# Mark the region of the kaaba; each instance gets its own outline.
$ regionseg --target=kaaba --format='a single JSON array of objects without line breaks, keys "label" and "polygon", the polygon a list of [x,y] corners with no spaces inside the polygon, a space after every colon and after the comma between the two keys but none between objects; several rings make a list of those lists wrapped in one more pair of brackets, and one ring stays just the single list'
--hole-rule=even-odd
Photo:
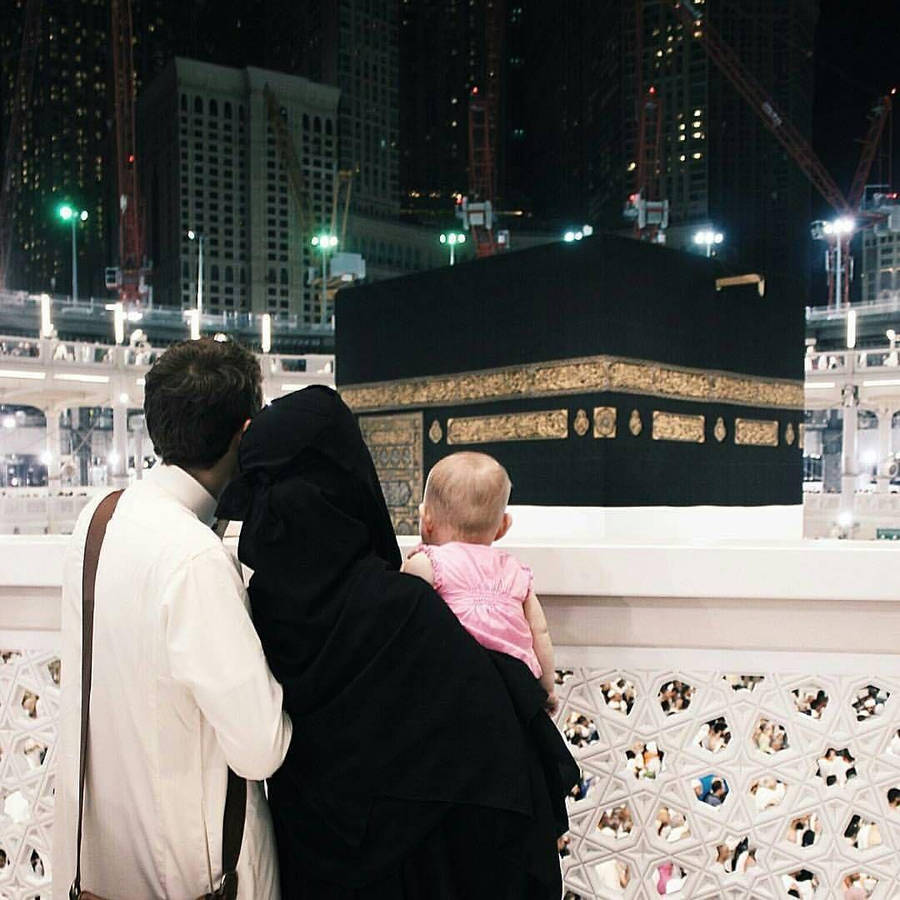
[{"label": "kaaba", "polygon": [[430,467],[443,456],[464,449],[482,450],[501,461],[511,476],[515,504],[563,506],[750,506],[800,504],[802,483],[803,357],[803,302],[769,285],[762,296],[757,284],[723,287],[716,281],[736,273],[719,261],[617,236],[597,235],[573,244],[561,242],[340,291],[336,301],[336,382],[341,395],[357,415],[377,468],[399,534],[415,532],[424,479]]}]

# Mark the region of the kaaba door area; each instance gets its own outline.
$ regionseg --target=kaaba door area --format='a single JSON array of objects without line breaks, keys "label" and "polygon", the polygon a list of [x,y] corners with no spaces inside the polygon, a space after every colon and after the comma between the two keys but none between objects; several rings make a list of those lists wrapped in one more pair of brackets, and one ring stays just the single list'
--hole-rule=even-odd
[{"label": "kaaba door area", "polygon": [[359,417],[399,533],[415,532],[417,508],[428,469],[443,456],[461,449],[481,450],[498,458],[510,473],[515,504],[562,506],[753,506],[801,503],[803,391],[803,308],[798,298],[781,295],[772,284],[761,298],[755,284],[716,290],[716,278],[736,274],[712,260],[613,236],[596,236],[574,244],[554,244],[342,291],[336,303],[337,384],[343,398]]}]

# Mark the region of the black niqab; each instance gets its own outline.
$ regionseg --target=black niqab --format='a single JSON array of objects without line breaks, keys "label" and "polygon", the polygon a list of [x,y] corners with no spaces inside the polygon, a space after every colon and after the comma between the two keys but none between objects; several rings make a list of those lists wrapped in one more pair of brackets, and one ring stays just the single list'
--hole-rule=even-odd
[{"label": "black niqab", "polygon": [[[410,861],[427,848],[430,868],[441,830],[481,836],[470,860],[446,859],[446,879],[492,855],[513,897],[557,897],[560,888],[555,839],[565,817],[562,799],[577,771],[541,706],[543,692],[522,663],[481,649],[425,581],[399,573],[400,555],[374,466],[354,417],[334,391],[317,385],[279,399],[255,418],[240,444],[240,475],[224,493],[218,515],[243,521],[238,557],[254,570],[249,589],[254,621],[273,673],[284,688],[284,704],[293,721],[292,748],[269,788],[285,896],[300,896],[299,887],[336,897],[406,897],[393,889],[365,894],[366,886],[409,880]],[[459,889],[473,897],[501,895]],[[479,829],[465,818],[476,813]]]}]

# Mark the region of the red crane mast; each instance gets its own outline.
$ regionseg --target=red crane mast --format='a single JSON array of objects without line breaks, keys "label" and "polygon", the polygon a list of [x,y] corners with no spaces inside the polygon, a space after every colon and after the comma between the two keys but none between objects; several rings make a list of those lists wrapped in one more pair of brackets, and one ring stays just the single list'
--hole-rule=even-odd
[{"label": "red crane mast", "polygon": [[115,283],[121,303],[140,303],[147,295],[144,242],[139,193],[136,146],[135,105],[136,88],[133,60],[133,32],[130,0],[110,0],[116,139],[119,230],[119,269]]},{"label": "red crane mast", "polygon": [[668,225],[668,202],[661,198],[660,164],[662,145],[662,99],[652,84],[645,93],[643,86],[644,27],[643,12],[644,0],[635,0],[635,115],[637,130],[637,141],[634,164],[635,178],[633,193],[629,195],[624,212],[625,218],[634,220],[634,234],[639,239],[660,243],[665,243],[665,231]]},{"label": "red crane mast", "polygon": [[500,80],[502,60],[502,26],[505,0],[484,0],[484,91],[475,86],[470,92],[468,114],[469,164],[469,182],[467,195],[463,198],[459,212],[473,239],[477,258],[494,255],[503,245],[493,227],[496,184],[496,151],[500,109]]}]

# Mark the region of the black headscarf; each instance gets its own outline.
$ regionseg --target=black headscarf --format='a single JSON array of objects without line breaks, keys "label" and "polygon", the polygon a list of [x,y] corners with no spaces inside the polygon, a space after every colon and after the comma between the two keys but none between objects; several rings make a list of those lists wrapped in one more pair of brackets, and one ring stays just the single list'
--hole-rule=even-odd
[{"label": "black headscarf", "polygon": [[[255,418],[240,444],[240,474],[222,496],[218,516],[243,521],[238,557],[254,570],[249,589],[254,621],[272,670],[284,689],[284,704],[294,723],[293,739],[286,762],[269,784],[283,877],[297,878],[300,868],[330,882],[357,886],[383,876],[439,822],[453,804],[488,808],[502,817],[496,840],[509,843],[519,831],[544,845],[555,838],[546,815],[547,798],[535,798],[534,764],[522,723],[539,715],[543,692],[522,664],[512,660],[512,692],[508,665],[498,665],[468,634],[432,589],[419,578],[399,573],[400,555],[375,469],[352,413],[333,390],[316,385],[277,400]],[[539,879],[552,879],[556,852],[534,864]]]}]

